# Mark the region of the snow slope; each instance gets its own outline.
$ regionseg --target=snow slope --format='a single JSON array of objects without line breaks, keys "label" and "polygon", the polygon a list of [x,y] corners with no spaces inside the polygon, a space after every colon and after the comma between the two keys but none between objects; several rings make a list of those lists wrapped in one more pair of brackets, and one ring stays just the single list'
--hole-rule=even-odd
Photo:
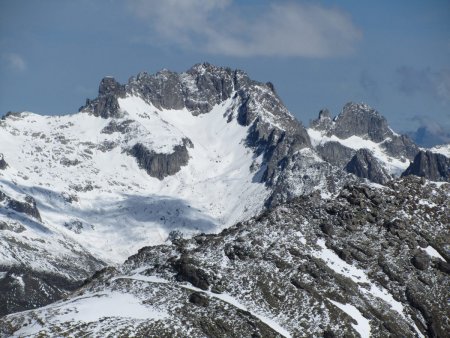
[{"label": "snow slope", "polygon": [[439,145],[429,149],[431,150],[431,151],[435,153],[439,153],[445,156],[450,158],[450,144],[446,144],[442,145]]},{"label": "snow slope", "polygon": [[[124,122],[128,124],[127,132],[105,132],[111,121],[85,113],[62,116],[43,116],[30,113],[11,115],[0,121],[0,150],[9,166],[0,173],[0,189],[15,198],[23,199],[26,194],[34,197],[41,215],[44,233],[26,224],[26,232],[13,234],[17,240],[26,242],[31,237],[43,238],[47,246],[61,254],[61,242],[83,247],[95,256],[109,263],[119,263],[142,247],[163,243],[171,230],[180,230],[185,233],[214,232],[255,214],[261,210],[268,191],[264,185],[256,181],[252,165],[258,167],[260,161],[244,143],[248,127],[244,127],[228,116],[235,113],[235,102],[231,98],[215,106],[209,113],[194,116],[187,110],[160,110],[136,96],[129,96],[119,100],[123,118],[113,120],[118,124]],[[184,138],[190,139],[194,147],[188,149],[190,158],[187,165],[174,175],[161,180],[149,176],[126,151],[138,142],[156,153],[170,153],[176,145],[182,144]],[[2,264],[12,264],[11,252],[0,247]],[[9,221],[9,215],[1,214],[2,219]],[[28,256],[23,262],[32,265]],[[0,236],[6,236],[4,230]]]}]

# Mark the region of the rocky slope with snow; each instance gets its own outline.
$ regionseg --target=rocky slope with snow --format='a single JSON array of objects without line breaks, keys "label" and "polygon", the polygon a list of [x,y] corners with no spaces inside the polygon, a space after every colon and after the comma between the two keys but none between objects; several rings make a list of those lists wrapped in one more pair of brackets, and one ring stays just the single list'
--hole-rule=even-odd
[{"label": "rocky slope with snow", "polygon": [[303,337],[307,336],[334,337],[445,337],[450,328],[447,303],[450,267],[448,263],[450,239],[448,209],[450,188],[448,184],[436,185],[414,176],[390,182],[383,189],[376,185],[346,185],[335,199],[324,199],[317,193],[295,199],[257,217],[231,227],[216,235],[200,235],[187,240],[174,236],[170,243],[141,249],[117,269],[109,268],[99,273],[68,298],[43,308],[6,316],[0,322],[4,335],[53,337],[62,333],[72,336],[130,336],[143,337],[151,335],[161,337],[183,336],[198,337]]}]

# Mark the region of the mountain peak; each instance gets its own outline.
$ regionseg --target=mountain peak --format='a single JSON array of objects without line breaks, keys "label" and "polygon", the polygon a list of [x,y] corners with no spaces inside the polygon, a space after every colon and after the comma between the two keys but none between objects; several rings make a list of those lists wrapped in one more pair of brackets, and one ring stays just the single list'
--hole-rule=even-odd
[{"label": "mountain peak", "polygon": [[113,76],[105,76],[101,81],[100,83],[98,93],[99,91],[99,95],[118,94],[125,89],[124,88],[119,82],[117,82]]}]

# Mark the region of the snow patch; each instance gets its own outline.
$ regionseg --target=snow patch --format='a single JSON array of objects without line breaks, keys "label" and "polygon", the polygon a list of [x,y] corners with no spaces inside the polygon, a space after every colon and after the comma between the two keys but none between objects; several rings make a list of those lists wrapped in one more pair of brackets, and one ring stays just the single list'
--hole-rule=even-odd
[{"label": "snow patch", "polygon": [[354,306],[350,304],[343,304],[329,299],[330,302],[353,318],[358,324],[352,324],[353,328],[361,335],[361,338],[370,338],[370,327],[369,320],[364,317],[358,309]]}]

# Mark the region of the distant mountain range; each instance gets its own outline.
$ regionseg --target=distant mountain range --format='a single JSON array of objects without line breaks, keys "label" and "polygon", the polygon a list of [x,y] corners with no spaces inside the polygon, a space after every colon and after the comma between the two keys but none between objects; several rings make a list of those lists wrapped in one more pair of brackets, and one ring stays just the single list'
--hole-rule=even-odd
[{"label": "distant mountain range", "polygon": [[[88,335],[187,336],[299,336],[316,332],[329,337],[370,331],[373,336],[442,335],[450,326],[438,302],[444,301],[448,270],[449,221],[448,206],[450,171],[449,146],[422,149],[407,136],[395,133],[381,114],[365,104],[347,103],[335,118],[326,109],[306,128],[285,107],[271,83],[260,83],[249,78],[245,72],[203,63],[179,74],[165,69],[155,74],[140,73],[122,85],[109,76],[100,81],[98,98],[88,99],[77,114],[48,117],[27,112],[5,114],[0,124],[0,316],[53,303],[76,290],[70,297],[38,310],[9,315],[0,319],[0,334],[18,336],[70,332],[76,336]],[[423,293],[424,284],[433,291]]]}]

